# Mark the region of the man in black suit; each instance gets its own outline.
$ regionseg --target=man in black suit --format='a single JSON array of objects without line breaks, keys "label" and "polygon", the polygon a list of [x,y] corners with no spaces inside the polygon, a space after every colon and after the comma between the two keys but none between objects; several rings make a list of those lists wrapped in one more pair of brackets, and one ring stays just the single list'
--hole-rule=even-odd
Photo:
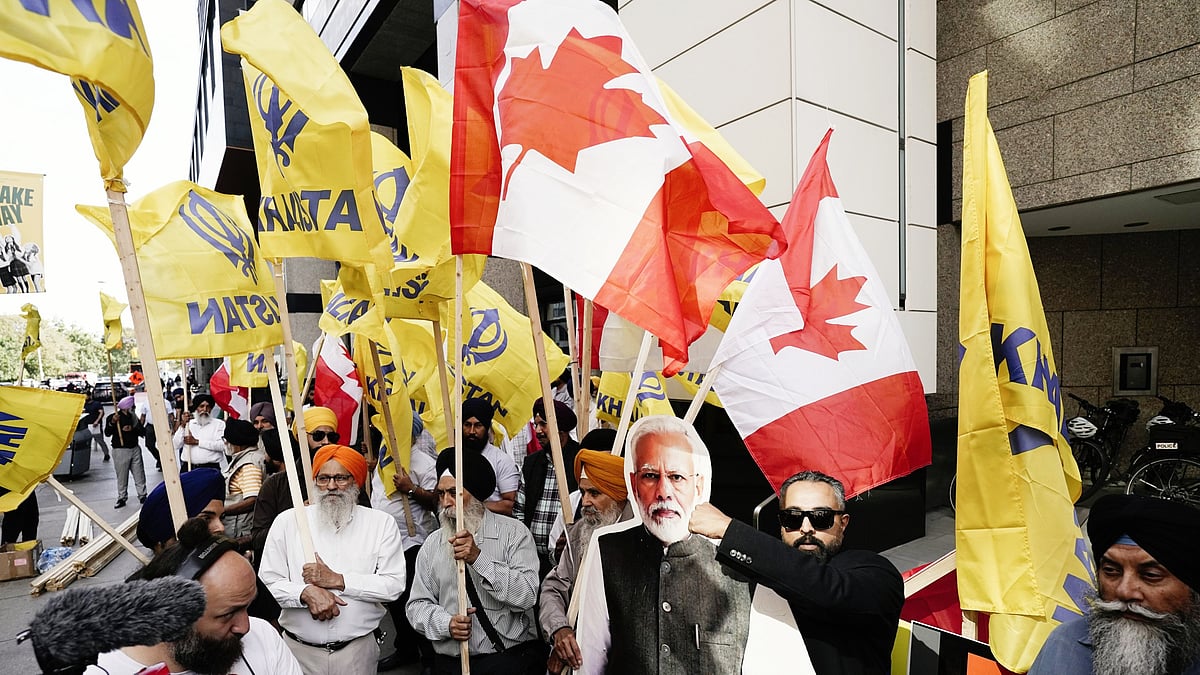
[{"label": "man in black suit", "polygon": [[717,551],[717,560],[732,571],[776,592],[788,603],[817,675],[872,673],[890,673],[890,656],[904,599],[902,578],[894,566],[880,555],[866,551],[840,549],[850,516],[845,513],[844,487],[837,479],[812,470],[795,474],[782,484],[780,492],[780,518],[782,542],[743,523],[731,519],[709,504],[698,504],[690,518],[690,531],[723,541]]}]

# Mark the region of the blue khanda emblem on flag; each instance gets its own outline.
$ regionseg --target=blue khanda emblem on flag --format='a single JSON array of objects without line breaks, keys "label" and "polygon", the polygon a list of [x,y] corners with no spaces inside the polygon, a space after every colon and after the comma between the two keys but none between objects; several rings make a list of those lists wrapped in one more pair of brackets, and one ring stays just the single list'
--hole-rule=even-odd
[{"label": "blue khanda emblem on flag", "polygon": [[265,74],[260,74],[255,80],[252,88],[258,112],[271,138],[271,144],[277,166],[282,174],[285,167],[290,166],[295,149],[295,141],[309,120],[308,116],[296,106],[294,102],[284,97],[280,91]]},{"label": "blue khanda emblem on flag", "polygon": [[462,349],[462,360],[466,366],[476,365],[493,360],[503,354],[507,346],[507,336],[500,321],[499,310],[494,308],[487,309],[471,309],[474,327],[468,342]]},{"label": "blue khanda emblem on flag", "polygon": [[417,261],[417,256],[395,237],[394,223],[398,215],[402,200],[410,181],[409,177],[403,167],[397,167],[390,170],[376,172],[374,179],[374,198],[384,232],[390,243],[394,263],[405,263]]},{"label": "blue khanda emblem on flag", "polygon": [[646,371],[642,374],[636,396],[638,401],[659,400],[666,400],[666,394],[662,386],[662,382],[658,377],[656,371]]},{"label": "blue khanda emblem on flag", "polygon": [[178,213],[190,229],[221,253],[240,273],[254,284],[258,285],[254,244],[252,238],[239,228],[234,220],[210,202],[194,191],[189,191],[186,202],[180,206]]},{"label": "blue khanda emblem on flag", "polygon": [[0,411],[0,466],[8,464],[14,460],[19,449],[28,432],[27,426],[23,424],[23,419],[10,413]]},{"label": "blue khanda emblem on flag", "polygon": [[95,116],[95,122],[100,123],[108,115],[119,108],[120,104],[116,97],[104,89],[81,79],[73,79],[72,84],[79,97],[92,109]]}]

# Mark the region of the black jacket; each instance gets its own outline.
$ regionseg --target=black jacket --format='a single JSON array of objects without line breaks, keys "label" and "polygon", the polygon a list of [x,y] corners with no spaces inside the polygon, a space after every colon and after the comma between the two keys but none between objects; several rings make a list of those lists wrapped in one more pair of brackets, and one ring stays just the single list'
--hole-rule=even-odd
[{"label": "black jacket", "polygon": [[841,550],[825,563],[743,523],[733,520],[717,552],[718,561],[755,582],[767,586],[788,601],[817,675],[888,674],[891,668],[890,657],[904,600],[902,576],[888,560],[873,552],[857,550]]}]

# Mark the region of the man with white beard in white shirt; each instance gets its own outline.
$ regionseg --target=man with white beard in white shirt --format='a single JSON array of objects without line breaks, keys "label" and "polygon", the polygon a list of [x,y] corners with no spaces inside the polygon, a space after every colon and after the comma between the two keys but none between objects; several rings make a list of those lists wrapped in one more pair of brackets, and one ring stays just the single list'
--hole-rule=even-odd
[{"label": "man with white beard in white shirt", "polygon": [[198,394],[192,398],[190,412],[183,413],[180,418],[180,425],[174,432],[173,441],[176,451],[180,452],[184,470],[190,470],[198,468],[212,468],[222,470],[221,463],[226,451],[224,436],[225,422],[212,415],[215,404],[213,397],[206,394]]},{"label": "man with white beard in white shirt", "polygon": [[300,663],[305,675],[366,675],[375,673],[380,648],[373,635],[386,611],[385,603],[398,599],[405,587],[405,563],[401,535],[394,518],[387,513],[356,505],[358,494],[367,477],[367,463],[359,452],[341,445],[325,445],[312,460],[317,493],[315,503],[306,507],[317,558],[316,563],[305,563],[294,510],[285,511],[276,518],[266,540],[259,576],[282,608],[279,620],[286,643]]}]

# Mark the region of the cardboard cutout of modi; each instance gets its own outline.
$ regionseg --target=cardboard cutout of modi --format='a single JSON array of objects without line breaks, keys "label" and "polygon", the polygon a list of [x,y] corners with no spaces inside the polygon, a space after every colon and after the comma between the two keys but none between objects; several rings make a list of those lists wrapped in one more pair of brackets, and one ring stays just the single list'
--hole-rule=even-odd
[{"label": "cardboard cutout of modi", "polygon": [[576,636],[583,657],[577,674],[685,672],[736,673],[776,672],[783,659],[797,666],[793,673],[813,672],[786,601],[761,586],[752,598],[751,586],[717,563],[715,541],[689,532],[688,524],[695,506],[710,499],[712,468],[709,452],[693,426],[673,416],[653,415],[640,419],[631,427],[626,444],[625,473],[633,519],[597,530],[589,545],[577,585],[579,613]]},{"label": "cardboard cutout of modi", "polygon": [[44,249],[43,220],[43,175],[35,174],[0,171],[0,293],[6,294],[27,293],[45,292],[43,253]]}]

